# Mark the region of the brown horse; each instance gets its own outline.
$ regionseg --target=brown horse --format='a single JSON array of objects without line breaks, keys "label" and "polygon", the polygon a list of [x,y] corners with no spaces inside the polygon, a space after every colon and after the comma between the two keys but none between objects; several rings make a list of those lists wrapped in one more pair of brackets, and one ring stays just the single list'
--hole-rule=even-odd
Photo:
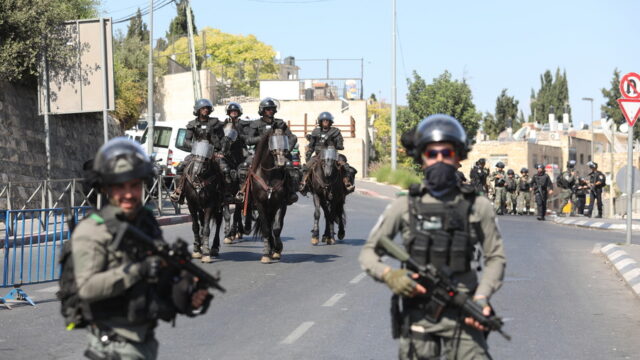
[{"label": "brown horse", "polygon": [[321,240],[329,245],[335,244],[334,231],[334,223],[338,223],[338,239],[342,240],[345,235],[346,214],[344,210],[344,206],[347,193],[342,180],[345,175],[345,169],[337,164],[337,154],[334,148],[331,147],[320,151],[314,162],[309,170],[310,183],[309,187],[313,197],[315,207],[311,243],[316,246],[319,242],[319,227],[320,209],[323,210],[325,221],[325,230]]},{"label": "brown horse", "polygon": [[[286,187],[289,180],[284,165],[284,157],[286,137],[271,129],[266,132],[256,147],[252,165],[247,178],[245,193],[244,215],[252,216],[246,212],[253,208],[257,210],[258,216],[255,223],[254,235],[261,235],[264,243],[261,263],[269,263],[273,260],[280,260],[283,246],[280,236],[283,227],[283,223],[287,208],[287,202],[288,192]],[[273,145],[279,143],[281,145]]]},{"label": "brown horse", "polygon": [[[223,194],[224,178],[219,166],[213,157],[212,157],[199,163],[195,158],[192,158],[184,171],[184,175],[186,179],[184,186],[185,197],[187,201],[189,211],[192,218],[192,228],[194,236],[194,257],[202,256],[203,261],[210,261],[210,257],[219,256],[220,238],[219,234],[222,221],[222,201]],[[215,234],[212,249],[209,248],[210,225],[213,218],[216,222]]]}]

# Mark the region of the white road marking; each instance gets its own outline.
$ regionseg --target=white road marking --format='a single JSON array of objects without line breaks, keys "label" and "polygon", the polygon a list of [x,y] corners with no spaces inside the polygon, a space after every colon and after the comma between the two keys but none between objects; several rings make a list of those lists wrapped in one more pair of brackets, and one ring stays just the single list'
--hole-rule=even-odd
[{"label": "white road marking", "polygon": [[366,277],[366,273],[364,272],[363,272],[359,274],[350,281],[350,284],[356,284],[362,280],[362,279]]},{"label": "white road marking", "polygon": [[53,286],[37,290],[39,292],[46,292],[50,293],[57,292],[59,290],[59,286],[55,285],[56,286]]},{"label": "white road marking", "polygon": [[345,296],[345,293],[336,293],[321,306],[326,307],[331,307],[337,303],[341,298]]},{"label": "white road marking", "polygon": [[316,322],[310,321],[306,322],[304,322],[299,326],[280,343],[283,344],[292,344],[296,341],[308,331],[315,323]]}]

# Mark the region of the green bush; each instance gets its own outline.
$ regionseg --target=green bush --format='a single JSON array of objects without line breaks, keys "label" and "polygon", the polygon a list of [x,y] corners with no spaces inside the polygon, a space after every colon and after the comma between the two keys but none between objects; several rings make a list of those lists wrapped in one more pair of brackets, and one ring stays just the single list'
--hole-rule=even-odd
[{"label": "green bush", "polygon": [[371,171],[371,175],[376,178],[377,182],[384,182],[397,185],[405,189],[406,189],[412,184],[421,182],[421,178],[411,169],[403,168],[399,168],[393,172],[391,169],[391,165],[386,164],[384,165],[377,166]]}]

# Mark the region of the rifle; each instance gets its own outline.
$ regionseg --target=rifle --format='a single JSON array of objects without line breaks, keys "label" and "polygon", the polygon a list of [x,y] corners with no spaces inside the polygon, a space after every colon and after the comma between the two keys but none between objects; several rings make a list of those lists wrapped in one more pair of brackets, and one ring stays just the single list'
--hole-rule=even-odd
[{"label": "rifle", "polygon": [[[125,236],[133,238],[140,243],[153,255],[159,256],[171,267],[179,270],[183,270],[187,272],[191,275],[198,278],[197,285],[197,289],[216,289],[223,293],[226,291],[219,283],[220,279],[219,275],[215,276],[212,275],[198,266],[192,263],[191,259],[191,255],[188,249],[188,244],[184,240],[180,238],[172,245],[160,240],[155,240],[137,228],[123,221],[119,226],[113,246],[118,247],[120,242]],[[208,307],[212,296],[210,295],[204,304],[201,312],[204,313]]]},{"label": "rifle", "polygon": [[427,296],[437,309],[433,318],[427,318],[433,322],[437,322],[445,307],[450,305],[461,310],[464,315],[471,317],[482,325],[490,330],[496,331],[501,334],[504,338],[510,341],[512,336],[502,331],[503,320],[496,315],[484,316],[482,307],[470,298],[468,294],[460,291],[454,286],[451,280],[451,273],[446,269],[437,270],[431,263],[424,266],[419,265],[407,252],[402,249],[386,236],[378,241],[378,244],[386,254],[406,264],[407,268],[417,273],[419,277],[417,281],[427,289]]}]

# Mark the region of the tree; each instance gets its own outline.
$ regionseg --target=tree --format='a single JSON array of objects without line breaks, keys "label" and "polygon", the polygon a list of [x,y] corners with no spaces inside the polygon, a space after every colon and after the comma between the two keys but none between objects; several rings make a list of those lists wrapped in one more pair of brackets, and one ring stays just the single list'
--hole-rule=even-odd
[{"label": "tree", "polygon": [[[196,54],[199,61],[198,69],[209,69],[215,74],[220,85],[218,89],[221,98],[238,95],[253,96],[259,96],[259,80],[277,78],[277,68],[274,60],[275,52],[272,47],[261,42],[253,35],[243,36],[224,33],[217,29],[206,28],[194,39],[196,46]],[[171,47],[161,53],[166,57],[176,54],[175,60],[184,66],[190,68],[190,63],[187,38],[183,37],[175,41]],[[203,44],[203,36],[205,45],[204,50],[201,44]]]},{"label": "tree", "polygon": [[0,79],[13,82],[23,81],[35,86],[35,79],[44,49],[50,54],[56,54],[48,58],[51,69],[63,69],[65,64],[69,64],[77,58],[67,44],[64,21],[98,17],[97,9],[99,2],[95,0],[5,0],[0,2]]},{"label": "tree", "polygon": [[369,100],[373,102],[377,102],[377,99],[375,93],[371,93],[370,98],[369,96]]},{"label": "tree", "polygon": [[[177,16],[173,18],[170,24],[169,29],[166,34],[166,37],[169,42],[173,42],[179,39],[188,35],[188,25],[186,9],[187,5],[187,0],[179,0],[176,5]],[[197,32],[195,25],[195,18],[192,10],[190,9],[193,26],[192,30],[195,35]]]},{"label": "tree", "polygon": [[498,136],[504,129],[503,124],[499,123],[496,119],[494,115],[488,112],[487,111],[483,117],[482,123],[483,125],[482,127],[484,132],[488,135],[490,139],[495,140]]},{"label": "tree", "polygon": [[479,127],[479,123],[482,117],[480,113],[476,112],[476,108],[472,101],[472,95],[471,90],[464,80],[462,81],[453,80],[450,73],[446,71],[437,78],[433,79],[433,84],[427,84],[414,70],[413,75],[413,80],[408,80],[408,92],[407,97],[409,111],[414,114],[410,120],[416,123],[421,119],[429,115],[440,113],[447,114],[452,116],[459,120],[466,131],[469,139],[473,139]]},{"label": "tree", "polygon": [[126,39],[135,39],[141,42],[149,42],[149,31],[146,24],[142,20],[142,15],[139,7],[136,14],[130,21],[127,31]]},{"label": "tree", "polygon": [[[386,163],[390,162],[391,144],[391,109],[390,105],[382,102],[373,102],[367,109],[367,117],[375,116],[373,126],[375,133],[375,140],[373,144],[375,155],[375,161]],[[397,157],[398,163],[403,167],[410,168],[414,167],[413,159],[408,156],[401,145],[399,139],[402,134],[418,123],[417,119],[406,106],[397,106],[397,124],[398,146]]]},{"label": "tree", "polygon": [[565,71],[561,74],[559,67],[555,74],[555,79],[550,70],[546,70],[540,77],[541,87],[536,94],[532,88],[531,95],[531,113],[530,118],[530,122],[547,123],[550,110],[552,106],[557,119],[561,119],[565,107],[569,102],[568,82]]},{"label": "tree", "polygon": [[497,139],[498,135],[510,125],[513,130],[516,126],[518,129],[521,125],[517,124],[518,105],[519,101],[514,98],[507,95],[507,89],[503,89],[501,93],[496,100],[495,116],[487,113],[484,117],[483,122],[483,129],[491,139]]}]

